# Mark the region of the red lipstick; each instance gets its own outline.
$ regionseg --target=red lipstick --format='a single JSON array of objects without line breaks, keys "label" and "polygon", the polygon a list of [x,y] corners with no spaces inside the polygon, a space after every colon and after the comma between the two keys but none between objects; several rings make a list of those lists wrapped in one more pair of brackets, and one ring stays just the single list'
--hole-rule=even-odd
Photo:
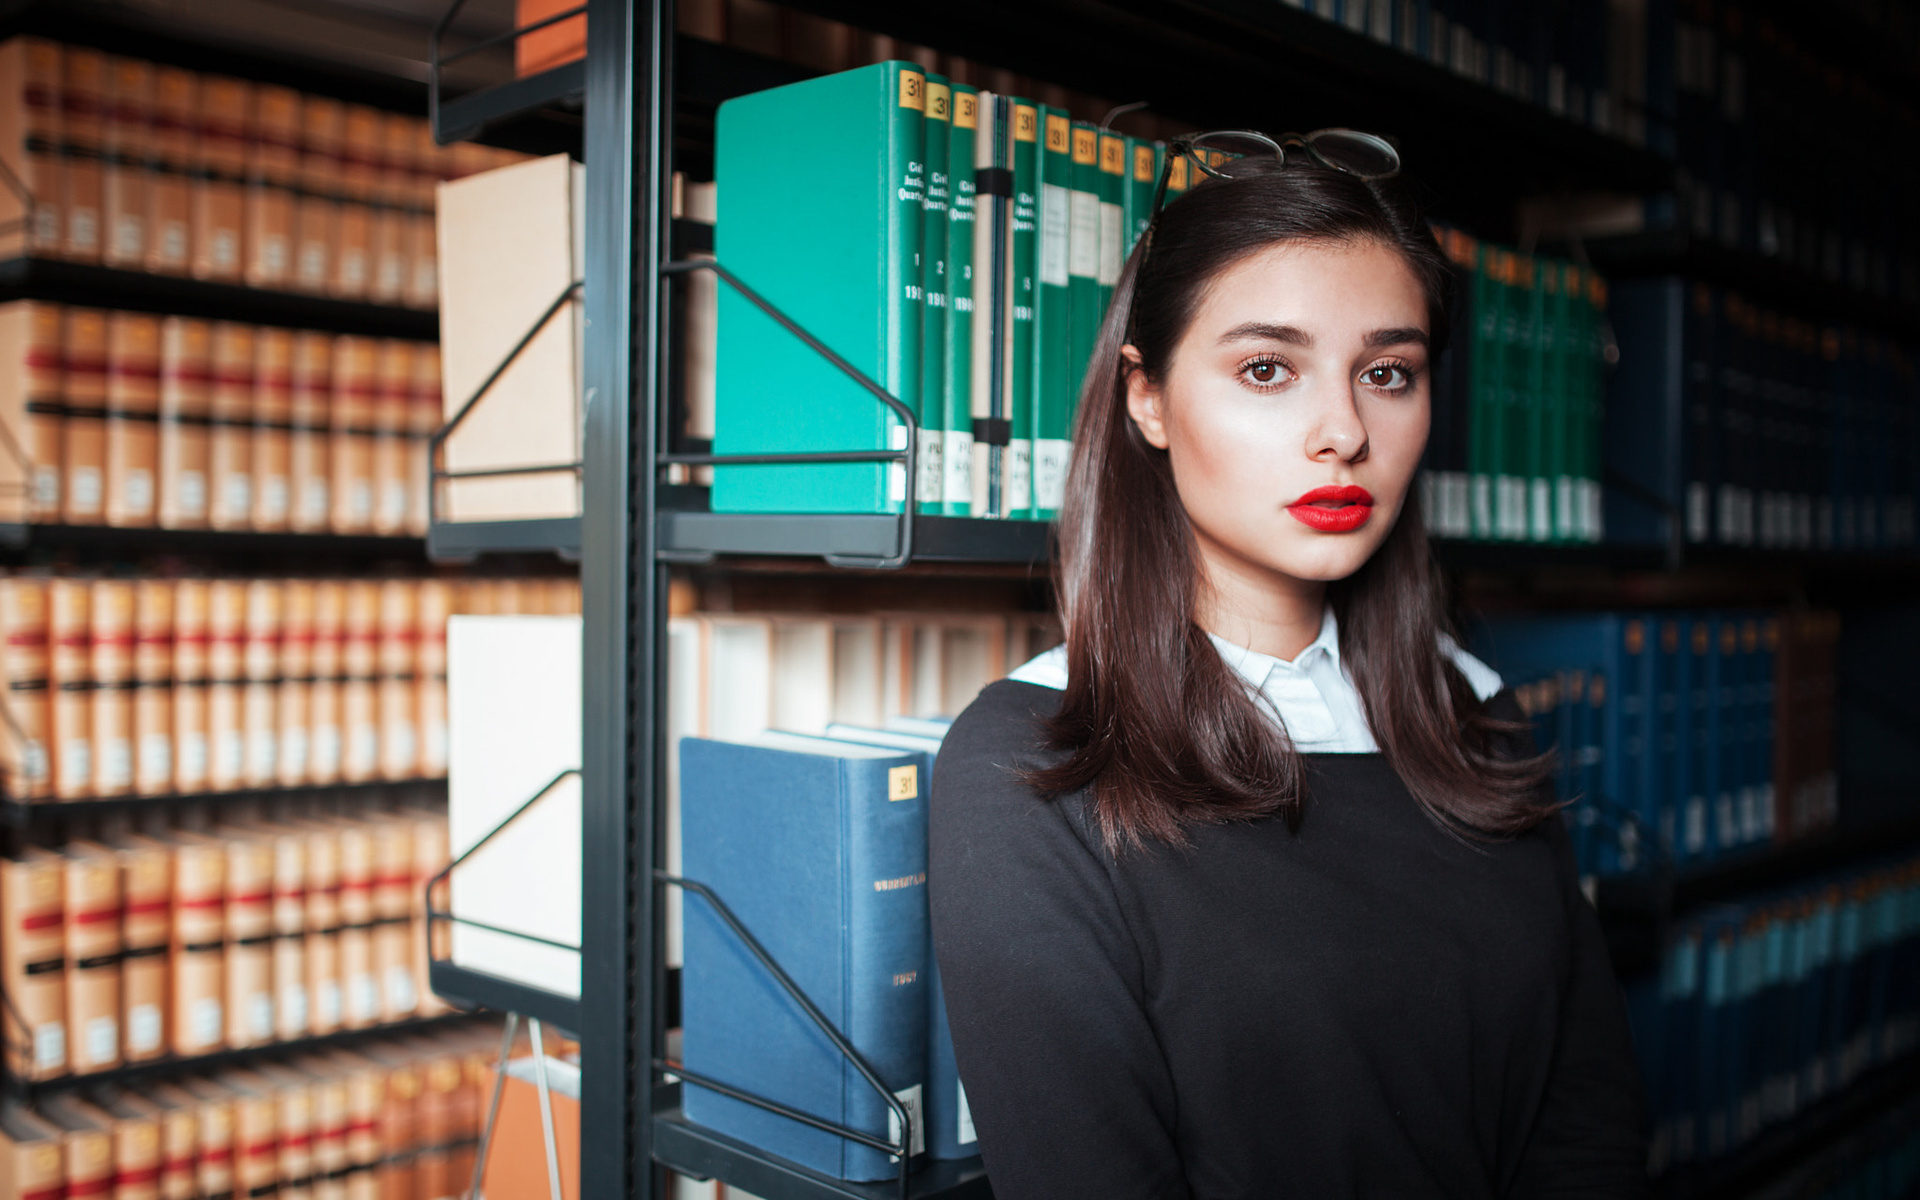
[{"label": "red lipstick", "polygon": [[1371,518],[1374,500],[1370,492],[1361,487],[1349,485],[1316,488],[1304,494],[1286,508],[1289,513],[1304,524],[1320,532],[1335,533],[1351,532],[1364,526]]}]

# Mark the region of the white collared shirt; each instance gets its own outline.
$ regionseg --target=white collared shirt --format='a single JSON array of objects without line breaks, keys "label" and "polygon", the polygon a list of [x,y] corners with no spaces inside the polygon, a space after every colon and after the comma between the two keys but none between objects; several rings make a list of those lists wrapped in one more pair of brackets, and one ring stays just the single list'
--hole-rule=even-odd
[{"label": "white collared shirt", "polygon": [[[1317,638],[1289,662],[1238,645],[1215,634],[1208,634],[1225,661],[1267,705],[1286,730],[1296,750],[1303,753],[1374,753],[1378,751],[1357,690],[1340,657],[1337,621],[1330,605],[1326,607]],[[1500,675],[1441,633],[1438,643],[1483,702],[1503,687]],[[1067,682],[1066,647],[1058,646],[1028,661],[1008,678],[1063,691]]]}]

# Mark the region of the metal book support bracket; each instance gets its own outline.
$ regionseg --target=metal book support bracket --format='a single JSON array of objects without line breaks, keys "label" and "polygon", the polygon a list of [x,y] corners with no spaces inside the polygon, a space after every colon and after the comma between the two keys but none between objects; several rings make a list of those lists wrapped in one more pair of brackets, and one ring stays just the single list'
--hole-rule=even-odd
[{"label": "metal book support bracket", "polygon": [[[434,957],[432,932],[435,921],[456,924],[576,953],[582,947],[523,931],[509,929],[457,915],[434,906],[434,890],[449,879],[453,871],[551,793],[565,780],[582,774],[577,767],[563,770],[434,875],[424,886],[427,922],[429,963],[450,961]],[[538,1018],[527,1017],[551,1200],[562,1200],[556,1137],[548,1076],[543,1023]],[[480,1188],[521,1014],[508,1011],[492,1092],[466,1200],[480,1200]]]},{"label": "metal book support bracket", "polygon": [[654,1058],[651,1063],[656,1075],[671,1075],[729,1098],[740,1101],[819,1130],[836,1135],[885,1153],[897,1163],[897,1187],[900,1200],[908,1197],[909,1149],[913,1144],[913,1117],[904,1104],[886,1087],[876,1071],[812,1001],[710,887],[656,868],[652,875],[657,884],[678,887],[705,900],[762,967],[888,1106],[900,1132],[899,1141],[889,1141],[746,1091],[663,1058]]},{"label": "metal book support bracket", "polygon": [[[585,18],[588,5],[581,3],[536,21],[488,38],[450,54],[442,54],[441,45],[454,19],[465,5],[465,0],[454,0],[430,30],[428,48],[428,86],[429,126],[438,137],[440,122],[441,94],[441,75],[443,68],[457,61],[493,48],[517,43],[518,39],[528,34],[576,17]],[[458,135],[445,141],[464,140],[478,130],[461,130]]]},{"label": "metal book support bracket", "polygon": [[899,464],[905,479],[904,498],[895,520],[894,553],[882,556],[827,554],[824,559],[833,566],[872,569],[898,569],[912,559],[915,523],[913,519],[916,487],[914,471],[921,428],[913,410],[752,289],[715,259],[691,259],[665,262],[660,268],[661,276],[669,277],[709,271],[886,407],[901,421],[905,432],[904,446],[899,449],[716,455],[712,454],[664,453],[656,456],[656,466],[741,466],[878,463]]}]

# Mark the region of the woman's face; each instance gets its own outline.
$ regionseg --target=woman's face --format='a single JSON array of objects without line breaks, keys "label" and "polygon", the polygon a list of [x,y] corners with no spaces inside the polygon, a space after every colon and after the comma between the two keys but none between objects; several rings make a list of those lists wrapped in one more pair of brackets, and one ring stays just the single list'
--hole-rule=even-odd
[{"label": "woman's face", "polygon": [[1150,443],[1168,452],[1175,483],[1214,586],[1293,590],[1351,576],[1375,552],[1398,518],[1423,452],[1430,421],[1427,306],[1414,273],[1397,252],[1375,241],[1353,243],[1285,242],[1248,257],[1216,276],[1158,381],[1134,370],[1129,377],[1128,411]]}]

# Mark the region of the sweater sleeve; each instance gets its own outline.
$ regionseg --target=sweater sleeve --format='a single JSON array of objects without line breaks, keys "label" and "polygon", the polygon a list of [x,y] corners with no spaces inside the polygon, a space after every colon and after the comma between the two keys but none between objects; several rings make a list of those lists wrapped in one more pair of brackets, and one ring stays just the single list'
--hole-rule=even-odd
[{"label": "sweater sleeve", "polygon": [[[1611,963],[1598,915],[1580,888],[1572,845],[1558,812],[1538,826],[1553,852],[1560,886],[1560,902],[1568,918],[1569,974],[1562,993],[1561,1014],[1545,1097],[1522,1155],[1510,1195],[1519,1200],[1622,1200],[1648,1197],[1641,1087],[1624,1003]],[[1522,715],[1507,692],[1488,705],[1494,715],[1516,720]],[[1521,753],[1532,754],[1531,739],[1522,735]]]},{"label": "sweater sleeve", "polygon": [[989,687],[948,733],[936,768],[933,793],[930,875],[933,932],[961,1077],[997,1200],[1051,1200],[1064,1196],[1098,1196],[1106,1200],[1172,1200],[1188,1196],[1173,1137],[1174,1109],[1171,1076],[1144,1008],[1141,959],[1117,903],[1104,860],[1077,831],[1065,801],[1043,802],[1012,773],[1016,764],[1031,761],[1037,725],[1030,703],[1039,690],[1016,682]]}]

